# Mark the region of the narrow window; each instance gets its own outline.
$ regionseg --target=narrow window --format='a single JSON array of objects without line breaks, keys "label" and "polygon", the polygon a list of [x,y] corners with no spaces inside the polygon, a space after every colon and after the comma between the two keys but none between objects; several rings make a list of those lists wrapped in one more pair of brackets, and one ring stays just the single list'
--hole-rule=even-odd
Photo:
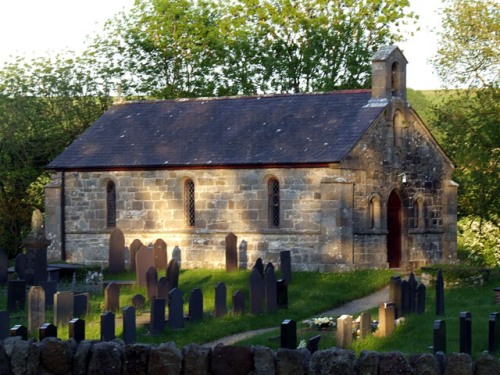
[{"label": "narrow window", "polygon": [[393,119],[393,125],[394,133],[393,131],[394,141],[394,146],[397,147],[403,147],[404,127],[404,119],[403,115],[400,111],[396,111],[396,112]]},{"label": "narrow window", "polygon": [[116,187],[114,181],[108,181],[106,188],[106,201],[107,217],[106,224],[108,228],[112,228],[116,227]]},{"label": "narrow window", "polygon": [[268,224],[270,228],[275,228],[279,227],[280,223],[280,193],[279,182],[276,178],[271,178],[268,182]]},{"label": "narrow window", "polygon": [[415,202],[414,207],[414,224],[415,228],[423,228],[425,223],[424,216],[424,200],[422,197],[418,197]]},{"label": "narrow window", "polygon": [[369,212],[370,228],[374,229],[376,228],[380,228],[381,217],[381,212],[380,201],[378,197],[377,196],[373,196],[370,200],[369,205]]},{"label": "narrow window", "polygon": [[189,179],[185,181],[184,192],[185,216],[186,226],[191,227],[195,227],[195,186],[193,181]]}]

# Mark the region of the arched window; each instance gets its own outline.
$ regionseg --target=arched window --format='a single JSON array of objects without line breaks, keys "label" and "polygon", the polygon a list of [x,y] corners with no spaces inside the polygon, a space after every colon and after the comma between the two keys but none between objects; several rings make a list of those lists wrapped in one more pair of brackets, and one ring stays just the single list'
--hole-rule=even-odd
[{"label": "arched window", "polygon": [[195,227],[195,186],[192,180],[189,179],[185,181],[184,188],[184,204],[185,220],[186,226],[191,227]]},{"label": "arched window", "polygon": [[108,228],[112,228],[116,227],[116,187],[114,181],[108,181],[106,188],[106,207],[107,213],[106,224]]},{"label": "arched window", "polygon": [[268,225],[272,228],[276,228],[280,226],[280,192],[279,181],[275,178],[271,178],[268,182]]},{"label": "arched window", "polygon": [[404,129],[404,118],[403,114],[399,111],[396,111],[394,115],[393,121],[394,137],[394,146],[397,147],[403,147]]},{"label": "arched window", "polygon": [[381,220],[381,209],[380,200],[378,196],[373,196],[370,198],[369,205],[369,224],[371,229],[380,228]]},{"label": "arched window", "polygon": [[415,228],[421,228],[425,227],[424,208],[424,204],[425,202],[423,197],[417,197],[414,204],[414,224]]}]

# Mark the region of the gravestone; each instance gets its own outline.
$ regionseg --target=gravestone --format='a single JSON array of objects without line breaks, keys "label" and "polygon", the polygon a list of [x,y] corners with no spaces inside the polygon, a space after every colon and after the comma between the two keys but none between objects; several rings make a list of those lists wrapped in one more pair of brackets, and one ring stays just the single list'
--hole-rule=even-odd
[{"label": "gravestone", "polygon": [[28,331],[32,334],[36,333],[39,328],[45,323],[45,292],[41,286],[33,286],[29,289],[28,296]]},{"label": "gravestone", "polygon": [[120,308],[120,304],[119,300],[120,294],[120,290],[119,286],[115,283],[109,283],[105,289],[105,310],[109,312],[115,312],[119,310]]},{"label": "gravestone", "polygon": [[402,292],[401,277],[399,276],[393,276],[390,278],[389,285],[389,300],[395,303],[395,307],[396,309],[395,313],[396,315],[396,319],[400,317],[402,313]]},{"label": "gravestone", "polygon": [[459,352],[464,353],[471,355],[472,349],[472,321],[471,312],[466,311],[464,312],[460,312],[459,321]]},{"label": "gravestone", "polygon": [[8,282],[7,311],[12,312],[18,310],[24,310],[25,306],[26,294],[26,281],[22,280],[12,280]]},{"label": "gravestone", "polygon": [[203,318],[203,297],[201,289],[196,288],[191,291],[189,299],[189,310],[188,314],[190,322],[204,319]]},{"label": "gravestone", "polygon": [[280,329],[281,327],[280,336],[280,347],[287,349],[297,349],[297,339],[296,322],[292,320],[284,320],[281,324]]},{"label": "gravestone", "polygon": [[180,269],[179,264],[176,259],[171,259],[171,260],[168,265],[166,275],[169,285],[171,289],[178,288],[179,275]]},{"label": "gravestone", "polygon": [[415,278],[415,276],[413,272],[411,272],[409,276],[408,284],[409,290],[409,295],[408,300],[409,298],[409,312],[414,313],[412,312],[416,312],[416,291],[418,284]]},{"label": "gravestone", "polygon": [[389,303],[381,303],[379,307],[379,325],[376,336],[385,337],[389,336],[393,333],[395,326],[395,306],[393,303]]},{"label": "gravestone", "polygon": [[4,284],[7,283],[8,279],[8,259],[7,255],[4,251],[0,249],[0,284]]},{"label": "gravestone", "polygon": [[26,341],[28,337],[28,330],[25,326],[21,325],[15,325],[10,329],[9,334],[12,337],[20,336],[19,337]]},{"label": "gravestone", "polygon": [[435,288],[436,292],[436,315],[444,316],[445,312],[444,287],[444,282],[441,269],[438,272]]},{"label": "gravestone", "polygon": [[245,312],[245,297],[243,293],[239,290],[237,290],[234,294],[232,298],[233,306],[233,314],[244,314]]},{"label": "gravestone", "polygon": [[408,281],[406,280],[402,280],[401,285],[401,309],[400,316],[406,316],[410,313],[411,309],[410,294],[410,286]]},{"label": "gravestone", "polygon": [[441,352],[446,353],[446,325],[444,320],[436,320],[434,321],[433,330],[433,353],[436,354],[437,352]]},{"label": "gravestone", "polygon": [[134,239],[129,247],[130,271],[136,272],[136,255],[139,250],[142,246],[144,246],[142,242],[138,239]]},{"label": "gravestone", "polygon": [[281,279],[277,281],[277,302],[278,308],[283,308],[287,309],[288,307],[288,285],[286,281],[286,280]]},{"label": "gravestone", "polygon": [[115,339],[115,315],[112,311],[108,311],[101,314],[100,321],[100,341],[111,341]]},{"label": "gravestone", "polygon": [[153,298],[151,301],[150,325],[149,327],[151,335],[162,335],[165,327],[165,317],[166,299],[161,299]]},{"label": "gravestone", "polygon": [[281,276],[283,280],[286,280],[287,284],[290,284],[292,280],[291,258],[291,252],[288,250],[284,251],[280,251],[280,264]]},{"label": "gravestone", "polygon": [[126,306],[123,310],[123,340],[125,344],[134,344],[136,341],[136,323],[135,308],[131,306]]},{"label": "gravestone", "polygon": [[89,297],[90,299],[89,293],[79,293],[81,294],[76,294],[74,295],[73,306],[73,317],[83,318],[86,314],[87,315],[89,307]]},{"label": "gravestone", "polygon": [[154,258],[153,253],[147,246],[142,246],[136,254],[136,263],[135,261],[136,269],[136,277],[138,286],[146,286],[146,274],[150,267],[154,267]]},{"label": "gravestone", "polygon": [[37,209],[33,211],[31,222],[31,230],[27,237],[23,242],[24,247],[26,250],[26,268],[25,279],[28,284],[38,284],[39,282],[47,280],[47,249],[51,242],[51,241],[46,238],[43,226],[44,219],[40,210]]},{"label": "gravestone", "polygon": [[226,236],[225,241],[225,246],[226,246],[225,250],[226,272],[234,271],[238,269],[238,265],[237,242],[237,236],[233,233],[231,233]]},{"label": "gravestone", "polygon": [[54,296],[54,325],[58,326],[66,326],[73,317],[73,293],[68,291],[59,291]]},{"label": "gravestone", "polygon": [[144,296],[140,295],[141,294],[137,294],[133,296],[131,302],[132,306],[137,310],[144,310],[146,301]]},{"label": "gravestone", "polygon": [[147,298],[150,300],[156,296],[157,291],[158,287],[158,275],[157,271],[155,267],[150,267],[147,272],[146,274],[146,278]]},{"label": "gravestone", "polygon": [[168,294],[170,290],[170,287],[168,283],[168,279],[165,277],[161,277],[158,281],[156,297],[162,299],[166,299],[168,298]]},{"label": "gravestone", "polygon": [[9,319],[9,315],[7,311],[6,310],[2,310],[1,312],[0,310],[0,340],[3,340],[9,337],[10,324]]},{"label": "gravestone", "polygon": [[39,327],[38,332],[39,341],[41,341],[46,338],[51,337],[57,338],[57,327],[54,325],[50,323],[44,323],[43,325]]},{"label": "gravestone", "polygon": [[264,267],[263,262],[261,258],[258,258],[255,263],[253,267],[253,269],[257,269],[259,273],[263,276],[264,274]]},{"label": "gravestone", "polygon": [[225,284],[221,282],[220,282],[216,285],[215,290],[215,304],[214,315],[217,319],[217,317],[221,317],[227,314],[227,290]]},{"label": "gravestone", "polygon": [[69,338],[73,339],[78,343],[84,340],[85,340],[85,322],[83,319],[75,318],[69,322]]},{"label": "gravestone", "polygon": [[254,267],[250,275],[250,310],[251,314],[258,315],[263,314],[264,310],[264,299],[265,295],[264,282],[263,276],[258,269],[259,268]]},{"label": "gravestone", "polygon": [[489,314],[488,331],[488,351],[493,354],[497,352],[500,346],[500,313],[494,312]]},{"label": "gravestone", "polygon": [[15,261],[14,269],[18,276],[19,281],[20,280],[25,280],[26,276],[26,255],[22,253],[21,253],[16,256]]},{"label": "gravestone", "polygon": [[155,267],[156,269],[160,269],[162,270],[167,268],[167,245],[165,241],[161,239],[157,239],[154,244],[153,247],[153,251]]},{"label": "gravestone", "polygon": [[123,232],[118,228],[114,228],[111,232],[109,240],[109,246],[108,269],[108,273],[121,273],[125,271],[125,240]]},{"label": "gravestone", "polygon": [[371,316],[369,312],[363,312],[360,314],[359,321],[359,338],[362,339],[366,338],[371,332]]},{"label": "gravestone", "polygon": [[340,348],[347,349],[352,343],[353,332],[352,331],[352,316],[348,315],[341,315],[337,320],[336,346]]},{"label": "gravestone", "polygon": [[267,313],[271,313],[277,311],[277,282],[274,267],[272,263],[268,263],[266,267],[264,276],[265,292],[265,297],[266,309]]},{"label": "gravestone", "polygon": [[306,347],[311,354],[313,354],[317,351],[319,350],[319,344],[321,337],[321,335],[316,335],[309,339],[308,340]]},{"label": "gravestone", "polygon": [[57,293],[57,289],[58,285],[57,281],[45,281],[40,283],[40,286],[44,289],[45,295],[45,302],[46,308],[50,308],[54,306],[54,294]]},{"label": "gravestone", "polygon": [[243,240],[240,242],[239,249],[239,267],[242,269],[247,269],[248,267],[248,245],[247,241]]},{"label": "gravestone", "polygon": [[421,284],[417,287],[416,292],[416,313],[419,314],[423,314],[425,313],[426,299],[426,286],[423,284]]},{"label": "gravestone", "polygon": [[168,305],[169,309],[168,322],[168,326],[173,329],[179,329],[184,327],[183,299],[183,292],[178,288],[173,288],[169,293]]},{"label": "gravestone", "polygon": [[180,265],[182,260],[181,252],[181,249],[177,246],[176,245],[172,251],[172,259],[176,260],[176,261],[180,267]]}]

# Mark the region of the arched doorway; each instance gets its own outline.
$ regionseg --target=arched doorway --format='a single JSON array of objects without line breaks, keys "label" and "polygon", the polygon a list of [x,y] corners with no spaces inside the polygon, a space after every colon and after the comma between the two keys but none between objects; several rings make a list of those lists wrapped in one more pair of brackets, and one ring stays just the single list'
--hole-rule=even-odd
[{"label": "arched doorway", "polygon": [[393,191],[389,197],[387,211],[387,227],[388,231],[387,238],[387,259],[390,268],[395,268],[400,267],[401,257],[401,248],[402,216],[401,218],[402,207],[400,198],[397,193]]}]

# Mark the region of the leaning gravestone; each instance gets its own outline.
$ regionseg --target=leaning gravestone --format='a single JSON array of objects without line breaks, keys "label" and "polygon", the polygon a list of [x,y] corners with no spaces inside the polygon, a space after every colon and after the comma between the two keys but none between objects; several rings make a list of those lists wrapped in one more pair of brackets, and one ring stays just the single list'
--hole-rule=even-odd
[{"label": "leaning gravestone", "polygon": [[109,311],[106,312],[102,314],[101,313],[100,328],[100,333],[101,341],[111,341],[115,339],[115,314]]},{"label": "leaning gravestone", "polygon": [[214,315],[217,319],[217,317],[221,317],[227,314],[227,290],[225,285],[223,282],[219,282],[216,286],[215,291],[215,308]]},{"label": "leaning gravestone", "polygon": [[162,269],[162,270],[167,268],[167,245],[164,240],[161,239],[157,239],[154,244],[153,247],[153,251],[155,267],[157,269]]},{"label": "leaning gravestone", "polygon": [[179,275],[180,270],[179,263],[174,259],[173,259],[169,262],[167,270],[166,275],[169,285],[171,289],[176,288],[178,287]]},{"label": "leaning gravestone", "polygon": [[119,310],[120,306],[119,302],[120,290],[119,286],[115,283],[109,283],[105,290],[105,310],[111,312],[115,312]]},{"label": "leaning gravestone", "polygon": [[258,315],[262,314],[264,311],[264,299],[265,293],[263,276],[260,272],[258,268],[254,267],[250,275],[250,310],[251,314]]},{"label": "leaning gravestone", "polygon": [[201,289],[196,288],[192,290],[189,299],[189,310],[188,314],[190,322],[204,319],[203,318],[203,297]]},{"label": "leaning gravestone", "polygon": [[7,310],[10,312],[17,310],[24,310],[25,306],[26,294],[26,282],[23,280],[12,280],[8,282]]},{"label": "leaning gravestone", "polygon": [[268,263],[265,270],[264,279],[265,287],[265,291],[266,311],[269,313],[275,312],[277,309],[277,282],[273,264],[272,263]]},{"label": "leaning gravestone", "polygon": [[140,240],[138,239],[134,239],[129,247],[130,268],[131,271],[135,272],[136,270],[136,255],[139,250],[142,246],[144,246]]},{"label": "leaning gravestone", "polygon": [[321,338],[321,335],[316,335],[308,340],[306,347],[311,354],[313,354],[317,351],[319,350],[319,342]]},{"label": "leaning gravestone", "polygon": [[125,240],[123,232],[118,228],[114,228],[110,234],[109,243],[109,248],[108,269],[109,273],[121,273],[125,271]]},{"label": "leaning gravestone", "polygon": [[183,292],[178,288],[174,288],[169,292],[169,296],[168,303],[169,311],[168,324],[170,328],[175,329],[179,329],[184,327],[183,301]]},{"label": "leaning gravestone", "polygon": [[136,254],[136,274],[137,282],[138,286],[146,286],[146,274],[150,267],[154,267],[154,256],[152,251],[146,246],[142,246]]},{"label": "leaning gravestone", "polygon": [[286,280],[287,284],[290,284],[292,280],[291,258],[291,253],[288,249],[287,251],[280,251],[280,267],[282,278],[282,279]]},{"label": "leaning gravestone", "polygon": [[146,275],[146,280],[147,298],[150,300],[155,297],[156,297],[158,286],[158,275],[157,271],[155,267],[150,267],[147,272]]},{"label": "leaning gravestone", "polygon": [[72,319],[73,311],[73,293],[68,291],[57,292],[54,296],[54,325],[59,326],[63,326],[68,325],[70,320]]},{"label": "leaning gravestone", "polygon": [[28,296],[28,329],[30,333],[34,334],[45,322],[45,292],[41,286],[33,286],[29,289]]},{"label": "leaning gravestone", "polygon": [[231,233],[226,236],[225,241],[226,251],[225,249],[226,272],[234,271],[238,269],[238,265],[237,242],[237,236],[233,233]]},{"label": "leaning gravestone", "polygon": [[5,252],[4,251],[0,249],[0,284],[4,284],[7,283],[8,279],[8,258]]}]

